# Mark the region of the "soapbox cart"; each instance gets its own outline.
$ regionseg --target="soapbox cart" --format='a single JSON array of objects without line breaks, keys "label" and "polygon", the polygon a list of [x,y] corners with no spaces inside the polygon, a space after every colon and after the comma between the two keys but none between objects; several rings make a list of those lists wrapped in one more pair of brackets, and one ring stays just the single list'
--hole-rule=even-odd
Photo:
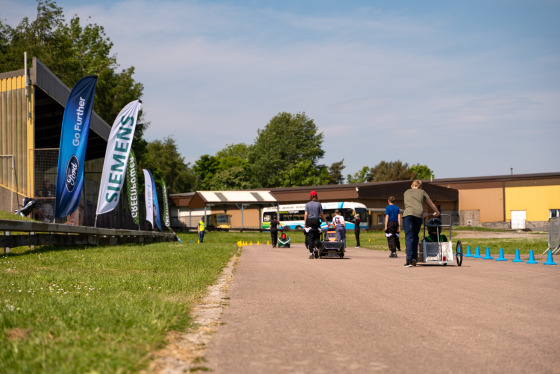
[{"label": "soapbox cart", "polygon": [[[428,221],[424,220],[423,239],[418,247],[418,264],[444,265],[456,263],[457,266],[461,266],[463,259],[463,250],[461,241],[457,241],[455,245],[455,252],[453,249],[453,244],[451,240],[452,230],[452,225],[449,215],[442,215],[442,218],[447,218],[448,224],[442,224],[439,218],[433,218]],[[448,232],[449,237],[446,237],[442,232]]]},{"label": "soapbox cart", "polygon": [[331,230],[330,227],[328,227],[325,236],[325,240],[321,241],[322,247],[319,251],[319,258],[344,258],[345,250],[345,244],[341,241],[337,241],[336,230],[335,232],[334,226]]}]

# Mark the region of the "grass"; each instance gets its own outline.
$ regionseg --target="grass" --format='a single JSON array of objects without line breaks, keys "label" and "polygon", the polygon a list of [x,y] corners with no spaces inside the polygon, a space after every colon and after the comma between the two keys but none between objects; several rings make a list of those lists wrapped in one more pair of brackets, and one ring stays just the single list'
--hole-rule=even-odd
[{"label": "grass", "polygon": [[0,351],[0,372],[78,373],[138,372],[148,364],[150,353],[163,345],[166,333],[173,330],[183,331],[190,326],[189,312],[194,303],[216,279],[219,273],[237,249],[236,243],[205,243],[201,245],[191,243],[189,239],[197,234],[182,234],[183,242],[82,248],[65,248],[43,247],[39,249],[13,248],[11,254],[0,257],[0,340],[2,347]]},{"label": "grass", "polygon": [[[153,352],[164,345],[166,334],[171,331],[184,331],[191,326],[190,309],[213,282],[236,250],[239,241],[249,244],[265,244],[271,240],[268,232],[208,232],[203,244],[197,244],[196,233],[179,233],[183,242],[97,247],[42,247],[32,250],[26,247],[13,248],[11,254],[0,257],[0,372],[83,373],[136,373],[146,368]],[[462,240],[465,249],[470,244],[472,252],[478,245],[483,255],[486,246],[490,246],[492,254],[497,254],[500,247],[511,254],[517,249],[526,254],[532,249],[541,254],[547,246],[547,239],[469,239]],[[387,240],[381,231],[361,233],[361,247],[373,250],[387,250]],[[304,237],[302,232],[290,232],[291,242],[303,243]],[[354,233],[349,230],[347,240],[349,248],[356,245]],[[404,237],[401,245],[404,252]]]},{"label": "grass", "polygon": [[17,215],[9,212],[3,211],[0,210],[0,219],[7,220],[25,221],[34,222],[38,222],[28,217],[22,217],[21,215]]}]

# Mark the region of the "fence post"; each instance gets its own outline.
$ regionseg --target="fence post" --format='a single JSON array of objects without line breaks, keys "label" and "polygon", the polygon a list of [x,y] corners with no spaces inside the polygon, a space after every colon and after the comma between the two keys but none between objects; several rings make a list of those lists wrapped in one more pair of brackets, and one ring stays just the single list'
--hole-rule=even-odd
[{"label": "fence post", "polygon": [[[4,254],[9,254],[10,252],[10,247],[5,247],[4,250]],[[4,231],[4,236],[10,236],[10,231]]]}]

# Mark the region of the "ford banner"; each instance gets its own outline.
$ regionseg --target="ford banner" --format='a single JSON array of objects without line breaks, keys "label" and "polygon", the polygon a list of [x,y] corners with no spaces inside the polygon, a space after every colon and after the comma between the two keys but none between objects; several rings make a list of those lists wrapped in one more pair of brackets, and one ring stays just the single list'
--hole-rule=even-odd
[{"label": "ford banner", "polygon": [[55,218],[65,217],[73,213],[78,208],[83,182],[85,156],[95,91],[98,76],[85,76],[75,85],[69,95],[63,115],[58,164],[54,214]]},{"label": "ford banner", "polygon": [[98,215],[112,211],[118,204],[121,191],[123,185],[126,177],[126,170],[135,130],[138,113],[141,107],[141,101],[135,100],[126,105],[118,115],[113,124],[109,137],[106,150],[96,213]]}]

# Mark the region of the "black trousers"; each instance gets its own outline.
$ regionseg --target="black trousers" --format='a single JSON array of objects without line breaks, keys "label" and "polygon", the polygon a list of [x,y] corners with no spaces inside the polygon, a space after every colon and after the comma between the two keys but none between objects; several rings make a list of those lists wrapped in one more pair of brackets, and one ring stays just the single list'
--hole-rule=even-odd
[{"label": "black trousers", "polygon": [[277,246],[277,230],[271,230],[271,238],[272,244],[274,247]]},{"label": "black trousers", "polygon": [[387,229],[386,234],[391,235],[387,237],[388,243],[389,248],[391,252],[396,252],[397,249],[400,249],[400,244],[399,239],[397,236],[399,224],[398,222],[389,221],[387,224]]},{"label": "black trousers", "polygon": [[307,246],[310,252],[313,252],[313,249],[316,248],[320,249],[321,247],[321,242],[320,237],[321,235],[318,229],[310,229],[306,236]]},{"label": "black trousers", "polygon": [[360,231],[359,227],[356,227],[355,230],[355,236],[357,244],[355,245],[358,247],[360,247],[360,240],[359,235],[360,237]]}]

